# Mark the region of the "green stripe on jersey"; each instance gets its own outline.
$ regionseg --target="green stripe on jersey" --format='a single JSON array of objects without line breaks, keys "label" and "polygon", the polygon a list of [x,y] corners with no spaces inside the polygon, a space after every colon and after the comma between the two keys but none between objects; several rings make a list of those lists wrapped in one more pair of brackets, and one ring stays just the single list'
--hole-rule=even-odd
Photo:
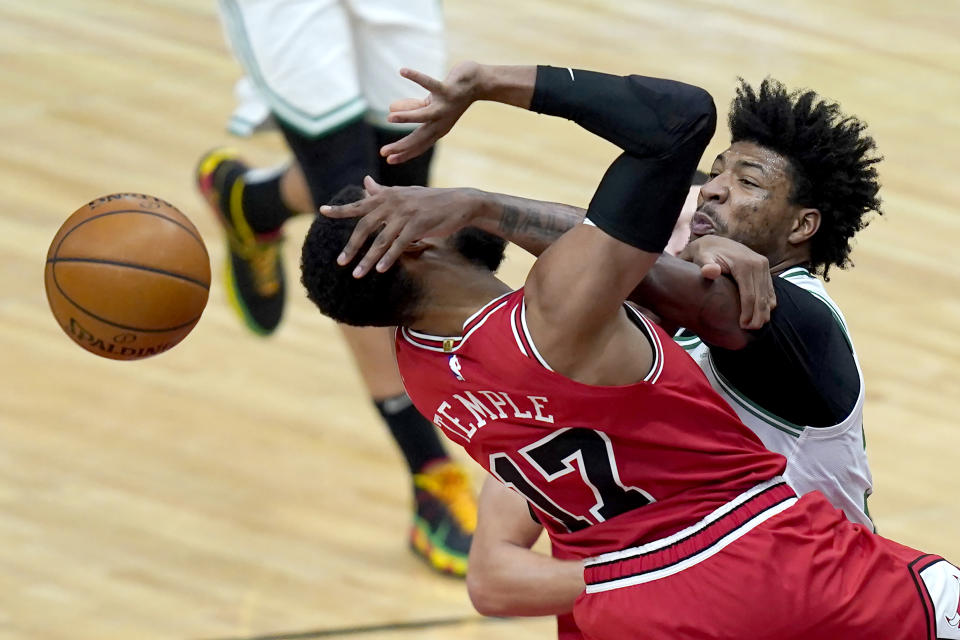
[{"label": "green stripe on jersey", "polygon": [[221,4],[225,9],[223,24],[232,36],[230,40],[234,45],[237,56],[243,60],[245,68],[256,87],[272,105],[271,111],[300,133],[312,137],[327,134],[357,119],[367,111],[367,104],[363,97],[358,95],[320,114],[312,114],[293,104],[270,87],[261,70],[248,38],[243,19],[243,15],[235,0],[227,0]]}]

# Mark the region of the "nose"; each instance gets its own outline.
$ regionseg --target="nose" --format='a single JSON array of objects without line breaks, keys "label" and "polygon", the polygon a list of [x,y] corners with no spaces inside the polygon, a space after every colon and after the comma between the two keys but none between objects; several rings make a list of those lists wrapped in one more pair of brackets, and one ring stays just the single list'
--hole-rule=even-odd
[{"label": "nose", "polygon": [[725,202],[729,193],[729,189],[723,181],[723,173],[712,178],[702,185],[700,190],[700,194],[702,201],[707,201],[719,203]]}]

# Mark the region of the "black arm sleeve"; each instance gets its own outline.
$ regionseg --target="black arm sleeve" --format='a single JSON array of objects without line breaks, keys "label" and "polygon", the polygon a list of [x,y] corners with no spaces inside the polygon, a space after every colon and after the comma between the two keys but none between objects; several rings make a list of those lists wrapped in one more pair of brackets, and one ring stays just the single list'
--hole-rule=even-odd
[{"label": "black arm sleeve", "polygon": [[734,351],[711,347],[711,356],[718,372],[744,397],[765,410],[794,424],[816,427],[828,427],[843,421],[853,409],[860,393],[860,376],[847,334],[829,306],[807,291],[781,278],[774,278],[777,306],[772,313],[770,321],[745,348]]},{"label": "black arm sleeve", "polygon": [[716,127],[716,110],[711,96],[703,89],[679,82],[640,76],[617,76],[588,71],[539,66],[531,110],[572,120],[593,133],[615,144],[625,151],[608,169],[588,208],[587,218],[611,236],[646,251],[660,252],[669,238],[681,208],[698,162]]}]

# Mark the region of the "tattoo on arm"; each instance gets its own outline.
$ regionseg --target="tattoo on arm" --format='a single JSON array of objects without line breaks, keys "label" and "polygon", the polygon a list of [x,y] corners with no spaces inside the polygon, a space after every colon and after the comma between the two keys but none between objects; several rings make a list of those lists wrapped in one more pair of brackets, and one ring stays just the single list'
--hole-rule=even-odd
[{"label": "tattoo on arm", "polygon": [[581,222],[585,214],[585,210],[562,204],[542,202],[517,198],[502,201],[501,212],[498,227],[499,234],[509,241],[520,246],[534,255],[539,255],[564,233]]}]

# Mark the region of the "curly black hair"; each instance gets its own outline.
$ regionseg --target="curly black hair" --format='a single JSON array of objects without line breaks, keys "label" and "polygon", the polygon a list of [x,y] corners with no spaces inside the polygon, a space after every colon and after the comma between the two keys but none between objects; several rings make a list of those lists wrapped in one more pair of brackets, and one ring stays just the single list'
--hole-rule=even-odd
[{"label": "curly black hair", "polygon": [[[384,273],[373,271],[359,279],[352,277],[353,269],[371,246],[375,236],[370,237],[351,263],[342,267],[336,263],[336,259],[352,233],[359,219],[332,219],[318,214],[313,221],[305,239],[301,256],[301,281],[306,289],[308,298],[327,316],[341,323],[357,326],[409,326],[414,320],[425,291],[418,282],[398,261]],[[495,272],[504,258],[505,241],[479,229],[468,227],[456,233],[450,240],[451,246],[475,266]],[[346,204],[362,199],[366,193],[358,186],[348,186],[334,196],[330,204]]]},{"label": "curly black hair", "polygon": [[814,92],[807,90],[788,91],[780,82],[770,78],[763,80],[758,93],[741,78],[729,112],[729,126],[733,142],[752,142],[778,153],[788,160],[793,187],[790,196],[791,203],[804,207],[817,208],[821,214],[821,226],[811,240],[811,270],[827,279],[830,266],[836,266],[842,269],[852,264],[849,257],[852,237],[869,223],[868,212],[881,214],[878,175],[875,165],[881,161],[872,137],[865,134],[866,124],[857,118],[842,114],[839,104],[827,102]]},{"label": "curly black hair", "polygon": [[[308,231],[301,252],[301,281],[307,292],[307,296],[325,315],[338,322],[355,326],[384,326],[405,325],[412,320],[423,291],[414,278],[397,262],[385,274],[373,271],[362,278],[354,278],[351,273],[370,247],[375,236],[371,236],[351,263],[345,266],[338,265],[336,259],[356,226],[358,218],[334,219],[316,215]],[[329,204],[347,204],[363,198],[365,194],[360,186],[348,186],[336,194]]]}]

